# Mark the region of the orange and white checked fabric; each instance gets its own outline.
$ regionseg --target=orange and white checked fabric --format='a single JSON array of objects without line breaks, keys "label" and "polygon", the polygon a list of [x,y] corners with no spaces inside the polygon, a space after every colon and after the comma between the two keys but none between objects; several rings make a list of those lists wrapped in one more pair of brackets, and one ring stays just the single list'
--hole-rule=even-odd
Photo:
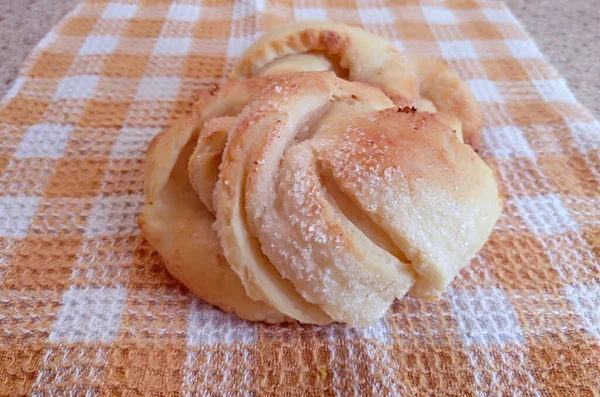
[{"label": "orange and white checked fabric", "polygon": [[[0,107],[0,394],[7,395],[297,395],[599,395],[600,383],[600,124],[581,106],[508,9],[494,1],[279,0],[222,1],[212,0],[123,0],[114,2],[91,0],[76,7],[32,52]],[[352,330],[339,325],[321,327],[297,325],[272,326],[245,322],[197,300],[166,272],[160,258],[141,237],[135,222],[142,203],[142,160],[150,139],[186,111],[198,89],[224,78],[241,52],[263,32],[289,19],[328,19],[362,26],[393,41],[401,50],[443,58],[470,84],[482,107],[485,123],[482,156],[495,171],[505,202],[504,212],[489,242],[439,302],[429,303],[408,297],[396,302],[384,320],[366,330]]]}]

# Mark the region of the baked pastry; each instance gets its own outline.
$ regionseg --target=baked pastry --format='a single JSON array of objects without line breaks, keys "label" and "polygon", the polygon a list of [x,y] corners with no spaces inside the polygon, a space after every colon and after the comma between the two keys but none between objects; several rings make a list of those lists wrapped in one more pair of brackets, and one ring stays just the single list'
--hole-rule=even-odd
[{"label": "baked pastry", "polygon": [[290,320],[320,324],[338,321],[354,326],[367,326],[383,316],[393,301],[409,292],[422,297],[433,297],[440,293],[486,241],[502,208],[492,172],[451,127],[457,121],[452,116],[420,112],[408,107],[398,108],[379,88],[341,79],[330,71],[259,77],[230,82],[201,92],[190,116],[156,137],[148,149],[145,174],[145,204],[139,221],[143,234],[164,259],[169,271],[203,299],[243,318],[275,323]]},{"label": "baked pastry", "polygon": [[418,110],[443,112],[457,117],[462,124],[465,141],[476,149],[479,145],[481,138],[481,117],[479,107],[468,85],[463,81],[442,61],[403,54],[391,43],[383,38],[359,28],[331,22],[294,22],[278,28],[262,36],[244,52],[229,78],[238,79],[261,75],[285,74],[300,71],[333,71],[340,77],[355,81],[359,81],[374,85],[384,90],[397,106],[415,106]]}]

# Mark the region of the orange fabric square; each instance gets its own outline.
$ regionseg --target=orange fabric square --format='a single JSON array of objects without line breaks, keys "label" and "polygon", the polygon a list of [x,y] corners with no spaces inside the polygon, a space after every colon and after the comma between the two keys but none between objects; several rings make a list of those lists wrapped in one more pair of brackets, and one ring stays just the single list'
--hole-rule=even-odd
[{"label": "orange fabric square", "polygon": [[[128,390],[134,395],[136,390],[154,390],[158,394],[168,391],[175,393],[180,390],[180,383],[183,376],[183,366],[186,360],[186,349],[184,344],[172,344],[166,345],[157,338],[155,346],[151,342],[141,346],[135,342],[130,345],[126,342],[115,346],[112,351],[110,370],[105,379],[106,384],[121,392],[117,394],[125,394]],[[166,390],[165,385],[169,385]]]},{"label": "orange fabric square", "polygon": [[79,125],[83,127],[117,127],[121,126],[127,115],[131,102],[119,102],[107,101],[91,100],[86,107],[80,120]]},{"label": "orange fabric square", "polygon": [[45,192],[47,197],[95,197],[98,193],[105,175],[105,167],[108,159],[80,158],[63,158],[58,161],[53,175],[46,188]]},{"label": "orange fabric square", "polygon": [[68,288],[73,266],[77,261],[77,257],[81,244],[81,239],[77,237],[53,236],[46,235],[40,237],[28,236],[18,248],[16,252],[11,265],[5,272],[3,283],[3,288],[24,290],[22,289],[52,290],[56,291]]},{"label": "orange fabric square", "polygon": [[467,10],[480,9],[481,5],[478,1],[474,0],[448,0],[445,2],[445,6],[452,9],[461,10]]},{"label": "orange fabric square", "polygon": [[583,236],[587,244],[591,248],[593,257],[600,258],[600,229],[587,229],[583,231]]},{"label": "orange fabric square", "polygon": [[516,233],[494,232],[493,238],[486,243],[479,255],[493,284],[488,286],[482,284],[484,288],[493,286],[500,287],[510,290],[539,290],[545,288],[549,290],[560,286],[565,281],[560,278],[558,271],[552,265],[544,247],[539,239],[534,235],[520,232]]},{"label": "orange fabric square", "polygon": [[[421,0],[386,0],[387,6],[392,7],[397,6],[395,7],[402,6],[416,6],[421,5]],[[327,0],[330,7],[335,7],[334,3],[335,4],[338,4],[342,2],[345,2],[347,6],[352,3],[342,0]]]},{"label": "orange fabric square", "polygon": [[[9,349],[0,349],[0,390],[8,396],[26,395],[30,394],[31,387],[37,379],[38,375],[37,369],[42,361],[46,349],[42,341],[50,329],[53,322],[52,315],[57,312],[58,306],[48,307],[38,303],[29,297],[27,304],[14,307],[14,300],[6,301],[7,305],[16,312],[19,317],[14,319],[10,315],[4,318],[20,323],[21,327],[26,325],[37,331],[33,343],[20,343],[14,336],[18,330],[3,328],[3,334],[9,336],[0,340],[3,346],[14,346]],[[47,310],[48,315],[41,317],[43,324],[36,321],[32,324],[23,323],[23,313],[33,310]],[[0,312],[5,313],[10,308],[0,306]],[[23,290],[22,294],[30,295]],[[43,332],[43,336],[39,334]]]},{"label": "orange fabric square", "polygon": [[264,18],[264,23],[263,21],[265,31],[270,31],[288,22],[290,17],[286,16],[283,16],[275,14],[266,14]]},{"label": "orange fabric square", "polygon": [[140,193],[143,189],[143,181],[144,157],[140,158],[112,159],[106,168],[106,181],[102,188],[102,194],[107,195],[123,195]]},{"label": "orange fabric square", "polygon": [[49,102],[32,99],[25,99],[17,96],[8,103],[4,107],[0,108],[0,122],[11,124],[33,125],[40,121],[48,105]]},{"label": "orange fabric square", "polygon": [[225,6],[233,8],[234,4],[235,4],[236,0],[203,0],[202,4],[206,7],[223,7]]},{"label": "orange fabric square", "polygon": [[460,350],[439,348],[432,350],[427,344],[417,343],[407,350],[402,347],[395,347],[393,351],[387,354],[394,356],[394,368],[397,379],[402,379],[402,383],[397,387],[407,395],[426,395],[432,390],[460,390],[467,395],[473,394],[474,375],[466,354]]},{"label": "orange fabric square", "polygon": [[558,123],[563,122],[563,118],[550,103],[540,101],[535,102],[523,103],[508,103],[506,107],[510,115],[518,124],[525,125]]},{"label": "orange fabric square", "polygon": [[40,78],[61,78],[65,76],[73,61],[74,55],[70,54],[46,52],[42,52],[35,64],[29,71],[29,76]]},{"label": "orange fabric square", "polygon": [[181,286],[180,282],[171,276],[167,271],[164,263],[161,257],[149,244],[145,239],[138,239],[134,254],[133,262],[129,271],[129,284],[130,288],[148,288],[149,285],[152,288],[177,288]]},{"label": "orange fabric square", "polygon": [[225,57],[201,56],[190,56],[186,58],[182,73],[184,77],[199,78],[218,78],[222,76],[225,63]]},{"label": "orange fabric square", "polygon": [[194,38],[208,39],[212,39],[227,38],[231,30],[231,26],[232,22],[228,20],[202,20],[197,22],[194,26],[192,33]]},{"label": "orange fabric square", "polygon": [[600,181],[590,172],[588,164],[578,154],[565,157],[551,156],[553,157],[543,156],[538,159],[538,163],[544,173],[552,183],[554,191],[565,194],[571,194],[583,196],[588,192],[593,191],[600,191]]},{"label": "orange fabric square", "polygon": [[552,343],[537,343],[530,345],[527,354],[528,360],[532,362],[532,366],[543,380],[540,384],[542,393],[546,395],[569,396],[567,395],[581,396],[588,395],[593,396],[596,391],[591,385],[590,380],[595,379],[600,379],[600,367],[596,364],[600,362],[600,347],[597,341],[579,331],[575,330],[565,339],[556,340]]},{"label": "orange fabric square", "polygon": [[75,36],[88,36],[91,31],[98,20],[97,18],[84,18],[74,17],[67,22],[59,32],[64,35]]},{"label": "orange fabric square", "polygon": [[129,22],[123,36],[132,37],[157,37],[160,35],[164,20],[133,20]]},{"label": "orange fabric square", "polygon": [[494,24],[486,22],[471,22],[459,25],[462,32],[467,39],[478,40],[495,40],[502,39],[502,35],[498,29],[496,28]]},{"label": "orange fabric square", "polygon": [[520,63],[519,60],[507,58],[505,59],[485,59],[481,61],[485,68],[490,79],[497,81],[511,81],[528,80],[529,78],[528,73]]},{"label": "orange fabric square", "polygon": [[426,22],[408,21],[397,21],[394,25],[395,30],[400,40],[415,41],[431,41],[435,40],[434,36],[430,27]]},{"label": "orange fabric square", "polygon": [[[256,366],[258,373],[273,374],[277,372],[278,376],[265,376],[265,387],[275,395],[324,395],[326,391],[332,389],[333,371],[340,371],[337,362],[331,362],[332,358],[328,351],[333,347],[320,340],[310,344],[306,343],[306,336],[301,335],[303,331],[284,326],[279,330],[268,330],[268,332],[259,332],[259,344],[265,348],[255,350],[256,357]],[[285,334],[286,338],[278,338],[276,334]],[[335,358],[341,361],[341,356]],[[299,366],[304,371],[298,371]],[[338,351],[340,346],[334,347]],[[375,381],[374,377],[370,380]]]},{"label": "orange fabric square", "polygon": [[185,58],[162,55],[156,55],[149,58],[145,71],[145,77],[180,77],[185,63]]},{"label": "orange fabric square", "polygon": [[106,62],[102,71],[102,75],[109,77],[138,78],[141,78],[144,74],[145,69],[150,55],[143,55],[120,53],[114,53],[116,54],[111,54]]},{"label": "orange fabric square", "polygon": [[171,112],[169,125],[173,124],[182,117],[186,114],[190,112],[191,107],[193,104],[193,98],[189,98],[185,100],[179,100],[175,101],[174,105]]}]

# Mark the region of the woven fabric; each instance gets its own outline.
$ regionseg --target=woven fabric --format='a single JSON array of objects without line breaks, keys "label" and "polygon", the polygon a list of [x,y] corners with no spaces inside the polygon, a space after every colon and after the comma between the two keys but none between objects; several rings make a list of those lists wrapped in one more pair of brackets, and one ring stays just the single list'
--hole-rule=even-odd
[{"label": "woven fabric", "polygon": [[[91,1],[80,4],[32,51],[0,108],[0,394],[11,395],[278,395],[598,395],[600,388],[600,123],[578,103],[559,74],[549,64],[509,10],[501,3],[488,1],[274,0],[239,1],[195,0],[123,0],[119,2]],[[388,38],[407,52],[444,58],[470,84],[484,114],[484,141],[481,156],[494,170],[505,202],[504,211],[488,243],[437,303],[406,297],[396,302],[383,320],[368,329],[349,329],[343,326],[266,325],[246,322],[197,300],[167,273],[160,258],[141,237],[135,221],[142,205],[142,171],[145,151],[151,138],[186,111],[198,90],[224,78],[240,53],[261,34],[290,19],[328,19],[360,26]]]}]

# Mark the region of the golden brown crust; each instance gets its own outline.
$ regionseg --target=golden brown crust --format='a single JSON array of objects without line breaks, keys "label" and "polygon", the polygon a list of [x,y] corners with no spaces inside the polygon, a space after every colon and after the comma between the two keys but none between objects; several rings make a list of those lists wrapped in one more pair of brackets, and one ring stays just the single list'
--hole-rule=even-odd
[{"label": "golden brown crust", "polygon": [[427,106],[424,110],[432,110],[444,112],[456,117],[461,121],[465,142],[475,148],[479,146],[481,138],[481,117],[479,107],[468,85],[463,81],[442,61],[411,56],[402,54],[388,41],[363,30],[341,24],[326,22],[296,22],[281,27],[263,36],[246,50],[231,74],[231,78],[239,79],[259,75],[269,75],[290,73],[296,71],[334,71],[340,77],[372,84],[384,90],[397,106],[420,106],[425,100],[435,106]]},{"label": "golden brown crust", "polygon": [[249,298],[239,278],[226,262],[212,226],[215,218],[198,199],[189,181],[187,164],[194,148],[199,131],[205,122],[232,113],[238,113],[250,98],[269,82],[271,78],[259,78],[240,82],[235,82],[202,90],[190,114],[168,129],[159,134],[152,140],[147,152],[144,178],[145,204],[139,219],[139,225],[145,238],[161,255],[169,272],[196,294],[208,302],[248,320],[278,323],[290,320],[266,304]]},{"label": "golden brown crust", "polygon": [[331,72],[311,72],[272,77],[259,77],[223,84],[217,89],[203,91],[189,118],[156,137],[148,151],[145,181],[147,200],[139,222],[144,235],[164,258],[170,272],[203,298],[246,319],[279,322],[291,319],[320,324],[337,321],[363,327],[382,317],[395,298],[403,297],[409,290],[426,298],[440,293],[486,240],[501,210],[493,174],[452,127],[458,121],[452,115],[421,112],[411,107],[397,108],[382,91],[370,85],[341,79]]}]

